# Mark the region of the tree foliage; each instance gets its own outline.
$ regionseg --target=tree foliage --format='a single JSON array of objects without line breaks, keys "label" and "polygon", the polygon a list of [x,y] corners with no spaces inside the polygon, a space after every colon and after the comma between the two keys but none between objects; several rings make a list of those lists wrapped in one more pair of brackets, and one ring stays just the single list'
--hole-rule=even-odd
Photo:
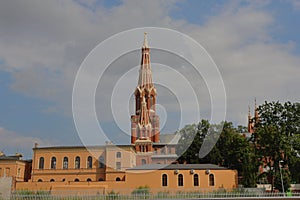
[{"label": "tree foliage", "polygon": [[[285,189],[288,189],[290,182],[300,182],[300,173],[298,169],[300,168],[300,104],[288,102],[282,104],[278,102],[266,102],[258,108],[259,116],[259,120],[255,125],[255,130],[250,140],[240,134],[248,130],[242,126],[235,128],[231,122],[223,122],[219,124],[210,124],[207,120],[203,120],[197,124],[188,125],[179,131],[181,137],[177,151],[177,155],[181,155],[178,160],[181,163],[212,163],[232,169],[238,170],[239,176],[243,178],[241,183],[246,187],[251,187],[255,186],[261,172],[257,171],[260,167],[269,180],[277,189],[281,190],[281,182],[280,169],[284,183]],[[209,134],[219,133],[221,133],[219,138],[216,144],[208,155],[204,158],[200,159],[198,154],[205,137]],[[284,162],[281,169],[279,167],[279,162]]]},{"label": "tree foliage", "polygon": [[288,189],[291,177],[295,181],[299,180],[299,174],[296,170],[289,171],[290,167],[299,165],[299,159],[297,159],[297,155],[299,155],[300,148],[300,108],[299,103],[295,103],[287,102],[283,104],[279,102],[266,102],[262,105],[258,107],[259,117],[260,115],[259,121],[256,125],[252,140],[254,142],[256,154],[265,165],[266,172],[271,180],[272,185],[276,187],[277,189],[282,190],[281,186],[280,164],[280,162],[284,163],[282,170],[283,177],[286,189]]},{"label": "tree foliage", "polygon": [[[178,155],[181,155],[178,160],[179,162],[184,163],[189,163],[193,164],[202,163],[211,163],[223,166],[232,169],[238,170],[239,175],[245,177],[243,182],[245,186],[249,187],[255,185],[255,181],[257,170],[257,165],[253,160],[254,155],[253,148],[250,147],[249,143],[245,137],[239,133],[239,130],[235,129],[231,122],[225,122],[218,124],[210,124],[207,120],[203,120],[197,124],[190,125],[186,126],[178,132],[182,135],[181,136],[177,152]],[[216,144],[211,151],[206,157],[200,159],[198,155],[200,147],[203,143],[205,137],[209,134],[215,134],[219,132],[220,136]],[[242,164],[246,162],[250,163],[246,165]]]}]

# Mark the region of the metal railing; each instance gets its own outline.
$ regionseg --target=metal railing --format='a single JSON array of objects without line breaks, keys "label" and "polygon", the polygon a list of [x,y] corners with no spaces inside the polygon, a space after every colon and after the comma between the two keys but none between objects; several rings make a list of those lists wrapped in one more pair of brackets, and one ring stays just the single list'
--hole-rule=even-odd
[{"label": "metal railing", "polygon": [[174,190],[164,191],[152,189],[137,189],[126,195],[125,189],[117,191],[111,190],[104,194],[102,192],[92,191],[85,191],[74,193],[74,191],[61,191],[55,194],[50,192],[36,191],[38,192],[26,191],[18,191],[11,194],[10,199],[17,200],[57,200],[110,200],[122,200],[128,199],[132,200],[145,199],[244,199],[242,200],[249,199],[300,199],[300,193],[280,193],[258,192],[251,192],[233,191],[229,192],[223,191],[215,191],[203,192],[188,190]]}]

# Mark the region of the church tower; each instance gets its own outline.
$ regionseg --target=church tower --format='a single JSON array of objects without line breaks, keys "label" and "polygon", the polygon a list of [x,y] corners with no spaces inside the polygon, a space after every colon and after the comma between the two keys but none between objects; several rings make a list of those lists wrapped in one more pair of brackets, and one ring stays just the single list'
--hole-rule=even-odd
[{"label": "church tower", "polygon": [[160,136],[159,127],[159,117],[156,113],[156,108],[155,108],[157,92],[152,81],[152,74],[150,62],[150,49],[148,45],[147,39],[147,35],[145,32],[144,37],[144,42],[142,47],[142,51],[141,66],[140,65],[138,84],[136,88],[134,93],[135,97],[135,115],[131,115],[131,144],[135,145],[136,151],[141,152],[147,152],[152,151],[152,143],[156,143],[159,142],[159,134]]},{"label": "church tower", "polygon": [[255,125],[259,123],[260,119],[259,120],[259,115],[257,106],[256,102],[256,98],[255,97],[254,108],[254,116],[252,119],[250,112],[250,107],[248,107],[248,132],[250,133],[254,133],[255,129]]}]

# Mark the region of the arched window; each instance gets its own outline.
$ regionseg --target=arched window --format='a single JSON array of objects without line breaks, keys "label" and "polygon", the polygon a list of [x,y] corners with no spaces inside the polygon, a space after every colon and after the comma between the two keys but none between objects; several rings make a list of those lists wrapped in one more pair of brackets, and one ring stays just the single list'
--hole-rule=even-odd
[{"label": "arched window", "polygon": [[79,182],[79,179],[77,178],[73,181],[75,182]]},{"label": "arched window", "polygon": [[215,175],[211,174],[209,176],[209,186],[214,186],[215,184],[214,176]]},{"label": "arched window", "polygon": [[56,157],[52,157],[51,160],[51,169],[56,169]]},{"label": "arched window", "polygon": [[89,179],[88,177],[87,182],[91,182],[92,181],[90,177]]},{"label": "arched window", "polygon": [[75,169],[79,169],[80,167],[80,158],[78,155],[75,159]]},{"label": "arched window", "polygon": [[145,165],[147,163],[145,159],[140,160],[142,161],[142,165]]},{"label": "arched window", "polygon": [[152,94],[149,98],[149,109],[152,109],[153,110],[154,101],[153,100],[153,96]]},{"label": "arched window", "polygon": [[43,182],[43,180],[42,179],[38,179],[38,182]]},{"label": "arched window", "polygon": [[55,182],[55,180],[53,179],[51,179],[50,182]]},{"label": "arched window", "polygon": [[65,182],[65,178],[64,179],[63,177],[62,182]]},{"label": "arched window", "polygon": [[44,169],[44,157],[40,157],[39,162],[39,169]]},{"label": "arched window", "polygon": [[116,158],[121,158],[121,152],[117,152],[116,154]]},{"label": "arched window", "polygon": [[167,186],[168,184],[168,178],[166,174],[163,174],[162,177],[162,186]]},{"label": "arched window", "polygon": [[118,177],[117,176],[116,181],[120,181],[122,180]]},{"label": "arched window", "polygon": [[178,176],[178,186],[183,186],[183,176],[184,175],[180,174]]},{"label": "arched window", "polygon": [[99,168],[104,168],[104,158],[105,157],[101,156],[99,158]]},{"label": "arched window", "polygon": [[194,182],[194,186],[199,186],[199,178],[198,174],[194,174],[193,178]]},{"label": "arched window", "polygon": [[136,97],[136,110],[139,111],[140,109],[140,94],[141,93],[137,92]]},{"label": "arched window", "polygon": [[63,162],[63,169],[68,169],[68,157],[64,157]]},{"label": "arched window", "polygon": [[92,157],[90,155],[87,160],[87,168],[92,168]]}]

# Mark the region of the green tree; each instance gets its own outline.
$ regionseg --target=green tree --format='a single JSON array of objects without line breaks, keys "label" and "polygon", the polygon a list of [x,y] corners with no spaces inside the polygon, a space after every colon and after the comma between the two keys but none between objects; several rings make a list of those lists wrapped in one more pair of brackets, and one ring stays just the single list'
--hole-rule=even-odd
[{"label": "green tree", "polygon": [[181,137],[179,141],[179,144],[176,150],[177,155],[181,155],[178,160],[181,163],[191,163],[195,164],[200,162],[199,155],[198,157],[199,150],[203,142],[203,140],[207,133],[209,126],[210,126],[208,121],[207,120],[203,120],[197,124],[187,125],[182,129],[179,132],[179,133]]},{"label": "green tree", "polygon": [[[230,122],[225,122],[218,124],[209,124],[208,120],[203,120],[197,124],[188,125],[179,131],[181,135],[181,139],[179,141],[179,147],[177,151],[177,155],[181,155],[178,161],[182,163],[189,163],[193,164],[200,163],[210,163],[220,165],[229,168],[238,170],[239,176],[245,177],[244,178],[243,184],[248,187],[255,185],[255,180],[257,173],[258,166],[256,162],[253,162],[254,158],[254,153],[253,149],[249,144],[248,140],[239,133],[238,129],[234,128],[233,124]],[[218,132],[220,136],[216,144],[210,152],[206,157],[200,159],[198,155],[201,146],[205,138],[208,134],[217,136]],[[247,162],[247,165],[242,164]]]},{"label": "green tree", "polygon": [[[255,147],[257,157],[266,165],[268,170],[267,172],[271,180],[272,186],[276,186],[280,191],[282,187],[277,187],[282,184],[279,178],[280,176],[279,162],[282,161],[288,165],[298,164],[296,158],[300,149],[299,137],[300,133],[300,108],[299,103],[295,103],[287,102],[283,104],[276,102],[266,102],[258,108],[260,118],[258,123],[256,125],[252,140]],[[289,183],[290,175],[289,167],[284,167],[282,172],[285,174],[285,183]],[[292,170],[292,177],[299,180],[299,174]]]}]

